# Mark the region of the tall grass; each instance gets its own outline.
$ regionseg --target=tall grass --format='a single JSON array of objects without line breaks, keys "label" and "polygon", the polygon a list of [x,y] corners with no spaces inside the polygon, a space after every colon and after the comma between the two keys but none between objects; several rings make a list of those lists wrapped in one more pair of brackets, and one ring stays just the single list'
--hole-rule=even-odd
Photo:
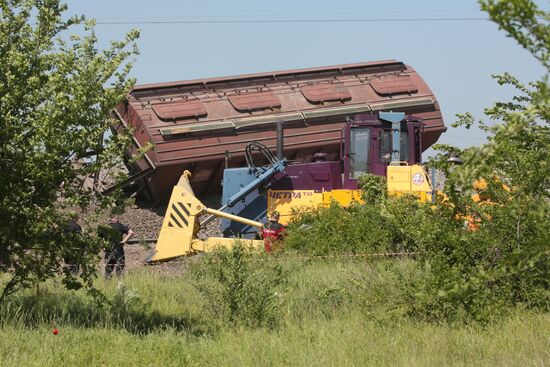
[{"label": "tall grass", "polygon": [[[285,285],[273,292],[282,307],[277,312],[280,321],[277,327],[251,325],[246,323],[220,322],[220,317],[206,311],[212,306],[208,297],[196,287],[200,284],[193,270],[179,276],[154,275],[147,268],[133,271],[121,280],[98,280],[97,285],[105,294],[109,302],[101,306],[82,291],[67,291],[53,281],[40,289],[19,294],[0,307],[0,366],[27,365],[53,366],[66,365],[161,365],[165,366],[196,365],[288,365],[299,366],[322,365],[352,366],[421,365],[550,365],[550,315],[515,310],[510,317],[486,326],[441,324],[416,321],[408,316],[406,305],[415,301],[414,291],[425,274],[413,260],[371,260],[347,258],[307,260],[282,256],[267,257],[248,258],[254,269],[276,265],[282,269]],[[52,327],[60,328],[59,336],[51,334]]]},{"label": "tall grass", "polygon": [[194,315],[199,315],[199,310],[187,310],[173,304],[175,289],[163,293],[158,284],[168,285],[161,279],[153,279],[145,272],[137,272],[121,281],[113,280],[107,281],[97,280],[97,288],[105,294],[107,302],[95,299],[83,291],[68,291],[59,285],[55,280],[46,284],[38,290],[31,290],[14,295],[0,306],[0,326],[12,326],[36,328],[46,325],[65,325],[77,328],[115,328],[138,334],[144,334],[161,329],[171,329],[175,331],[183,331],[191,333],[202,333],[202,324],[198,318],[194,320]]},{"label": "tall grass", "polygon": [[510,318],[500,323],[484,328],[470,326],[457,329],[444,325],[425,324],[402,320],[396,324],[386,325],[364,319],[361,314],[349,313],[331,320],[306,319],[276,332],[267,332],[262,329],[226,329],[215,337],[194,337],[169,330],[158,331],[142,336],[111,328],[85,328],[61,327],[59,335],[53,336],[49,327],[41,327],[32,330],[11,326],[0,328],[0,361],[3,366],[202,366],[425,366],[545,366],[550,363],[548,334],[542,326],[550,323],[550,317],[528,313]]}]

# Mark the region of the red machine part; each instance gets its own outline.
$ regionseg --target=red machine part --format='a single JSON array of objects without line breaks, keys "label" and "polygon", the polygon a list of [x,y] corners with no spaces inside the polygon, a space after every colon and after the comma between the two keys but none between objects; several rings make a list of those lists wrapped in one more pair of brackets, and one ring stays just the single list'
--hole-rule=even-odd
[{"label": "red machine part", "polygon": [[264,247],[265,251],[269,253],[276,249],[282,242],[284,237],[285,227],[283,226],[278,227],[280,228],[274,229],[267,227],[262,228],[261,235],[264,242]]}]

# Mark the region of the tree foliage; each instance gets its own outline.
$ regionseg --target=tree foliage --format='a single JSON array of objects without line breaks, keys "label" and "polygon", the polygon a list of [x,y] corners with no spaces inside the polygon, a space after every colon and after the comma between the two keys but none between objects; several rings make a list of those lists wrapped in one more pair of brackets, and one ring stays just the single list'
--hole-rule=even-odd
[{"label": "tree foliage", "polygon": [[[97,38],[93,30],[94,22],[81,17],[64,17],[67,7],[56,0],[0,0],[0,172],[0,267],[11,274],[0,299],[20,288],[62,272],[65,285],[73,288],[81,286],[82,282],[90,285],[95,272],[98,244],[91,233],[69,234],[64,230],[68,220],[68,208],[78,208],[82,211],[113,205],[117,200],[117,195],[103,197],[89,185],[90,178],[106,172],[111,172],[121,164],[122,153],[129,141],[129,134],[115,135],[103,139],[105,133],[114,122],[109,117],[110,112],[126,95],[133,82],[128,76],[132,63],[131,58],[138,53],[134,42],[139,35],[138,31],[130,31],[122,41],[113,42],[104,50],[97,50]],[[77,253],[82,276],[78,280],[65,268],[61,267],[63,257]],[[83,36],[67,34],[77,26]]]},{"label": "tree foliage", "polygon": [[[467,235],[470,241],[456,243],[452,250],[453,256],[435,251],[428,252],[434,274],[432,290],[441,296],[431,306],[444,314],[455,313],[457,304],[470,313],[486,313],[500,305],[523,305],[549,310],[550,306],[549,280],[550,276],[550,234],[550,161],[547,156],[550,149],[550,119],[548,82],[550,42],[549,14],[542,11],[531,0],[481,0],[480,4],[494,22],[539,61],[545,71],[541,79],[526,85],[508,73],[493,76],[499,85],[511,86],[518,91],[511,101],[499,102],[484,110],[491,122],[479,122],[480,128],[488,133],[488,143],[463,150],[448,146],[438,146],[445,151],[460,152],[464,165],[452,168],[445,161],[445,156],[440,154],[435,164],[446,173],[446,192],[456,216],[468,216],[476,222],[476,231]],[[470,128],[476,121],[470,113],[459,115],[455,124]],[[480,204],[472,200],[472,194],[479,194],[488,200]],[[476,182],[485,183],[475,191]]]}]

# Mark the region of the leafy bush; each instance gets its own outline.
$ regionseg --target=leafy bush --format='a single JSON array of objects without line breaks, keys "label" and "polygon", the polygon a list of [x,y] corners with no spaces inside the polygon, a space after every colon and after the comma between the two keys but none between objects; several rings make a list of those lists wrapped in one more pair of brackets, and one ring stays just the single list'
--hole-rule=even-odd
[{"label": "leafy bush", "polygon": [[521,230],[517,227],[517,213],[513,202],[505,206],[499,205],[480,207],[473,209],[486,219],[478,223],[478,227],[476,231],[457,230],[450,232],[444,241],[429,243],[422,259],[431,274],[425,294],[421,295],[421,314],[430,318],[446,318],[452,320],[464,320],[487,321],[500,316],[510,307],[520,305],[545,311],[550,310],[550,293],[548,283],[550,276],[550,259],[547,248],[550,238],[548,232],[543,228],[550,228],[550,220],[541,218],[535,211],[522,217]]},{"label": "leafy bush", "polygon": [[358,178],[358,184],[362,191],[362,199],[368,204],[376,204],[382,202],[387,196],[387,182],[385,177],[375,175],[371,174],[366,174]]},{"label": "leafy bush", "polygon": [[[472,201],[471,192],[465,191],[456,193],[452,204],[448,201],[436,204],[422,203],[412,197],[390,197],[375,203],[342,208],[336,204],[311,212],[298,215],[296,221],[290,224],[285,247],[309,255],[350,254],[380,252],[417,251],[418,259],[425,272],[422,285],[411,284],[410,291],[416,295],[410,299],[408,314],[424,319],[467,322],[472,321],[486,322],[500,316],[512,307],[520,305],[541,310],[550,310],[550,261],[547,247],[550,242],[550,215],[542,215],[549,212],[547,202],[534,202],[526,197],[520,200],[509,196],[488,204],[479,204]],[[475,230],[468,230],[464,224],[467,215],[477,218]]]},{"label": "leafy bush", "polygon": [[311,255],[352,254],[386,250],[386,245],[390,242],[391,234],[388,230],[383,218],[376,207],[355,205],[346,209],[334,203],[328,207],[312,212],[299,213],[296,218],[288,227],[288,235],[285,241],[285,249],[294,249],[304,254]]},{"label": "leafy bush", "polygon": [[207,311],[213,320],[217,320],[219,324],[243,325],[251,327],[275,327],[280,319],[281,295],[286,278],[283,269],[271,255],[260,255],[243,246],[241,242],[236,241],[234,246],[229,250],[221,248],[211,254],[205,255],[204,259],[196,264],[193,269],[194,285],[205,298]]},{"label": "leafy bush", "polygon": [[315,211],[297,213],[294,220],[289,224],[287,237],[285,241],[285,248],[297,250],[301,253],[309,255],[349,254],[355,254],[381,252],[410,252],[424,249],[430,242],[445,236],[447,226],[460,227],[453,221],[444,221],[445,216],[450,216],[447,208],[432,208],[431,204],[421,203],[413,197],[403,196],[387,198],[374,204],[355,204],[348,208],[344,208],[335,203],[326,208],[321,208]]},{"label": "leafy bush", "polygon": [[[469,215],[475,224],[475,231],[463,231],[454,235],[454,240],[443,243],[444,249],[438,248],[436,243],[429,247],[424,260],[430,265],[432,277],[422,311],[425,315],[455,319],[470,319],[484,321],[499,317],[511,306],[521,306],[544,311],[550,310],[550,252],[548,248],[550,241],[550,189],[548,152],[550,148],[550,119],[549,110],[550,92],[548,85],[550,28],[547,21],[548,13],[542,10],[531,0],[481,0],[480,5],[492,19],[535,58],[545,70],[545,75],[539,80],[525,85],[508,73],[494,76],[499,84],[514,87],[518,94],[506,102],[497,102],[485,110],[485,114],[493,121],[489,124],[480,121],[478,126],[489,134],[488,142],[480,147],[472,147],[460,152],[464,165],[450,168],[440,156],[434,162],[447,175],[446,190],[455,215]],[[472,183],[477,181],[488,184],[478,193],[491,200],[478,205],[470,199]],[[454,125],[469,128],[474,124],[474,117],[468,113],[458,115],[459,120]],[[458,152],[458,148],[446,146],[434,147],[435,149]]]}]

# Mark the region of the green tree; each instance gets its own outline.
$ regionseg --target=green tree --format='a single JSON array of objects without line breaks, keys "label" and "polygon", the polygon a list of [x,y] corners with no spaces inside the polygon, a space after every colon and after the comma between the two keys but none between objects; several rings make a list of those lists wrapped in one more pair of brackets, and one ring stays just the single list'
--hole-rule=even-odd
[{"label": "green tree", "polygon": [[[443,308],[451,304],[447,311],[460,303],[468,313],[485,312],[490,314],[495,305],[514,305],[521,304],[546,309],[550,309],[550,161],[548,157],[550,150],[550,120],[548,76],[550,65],[550,14],[540,10],[532,0],[481,0],[480,5],[497,25],[539,61],[544,71],[541,79],[526,85],[508,73],[493,76],[499,84],[513,87],[518,91],[511,101],[497,103],[484,110],[491,122],[479,122],[480,128],[488,133],[488,142],[482,146],[469,148],[460,152],[464,165],[451,168],[444,162],[445,157],[441,155],[437,163],[447,174],[446,191],[457,216],[463,213],[479,219],[477,231],[463,235],[451,247],[444,248],[450,253],[443,253],[435,247],[427,253],[433,266],[434,279],[433,290],[441,295]],[[478,204],[472,201],[474,182],[482,179],[488,185],[479,192],[492,200],[490,204]],[[467,113],[458,116],[457,126],[471,127],[475,122],[474,116]],[[440,146],[441,150],[458,152],[456,147]]]},{"label": "green tree", "polygon": [[[483,146],[470,149],[463,153],[464,166],[458,172],[461,180],[465,183],[473,178],[481,177],[497,173],[509,180],[515,189],[514,192],[521,195],[531,195],[538,199],[550,198],[550,161],[547,156],[550,145],[550,97],[548,83],[548,73],[550,69],[550,14],[539,10],[531,0],[509,0],[505,1],[481,0],[481,6],[508,36],[513,38],[539,61],[546,71],[540,80],[525,85],[508,73],[493,76],[499,84],[511,86],[520,93],[509,102],[498,102],[485,110],[485,114],[492,120],[492,124],[480,123],[480,127],[489,133],[489,142]],[[457,125],[471,126],[474,120],[470,114],[460,115]]]},{"label": "green tree", "polygon": [[[128,77],[133,57],[137,52],[135,41],[140,34],[136,30],[129,32],[123,41],[113,42],[104,50],[97,50],[97,39],[93,29],[94,22],[81,17],[64,17],[67,6],[56,0],[0,0],[0,263],[0,269],[10,274],[5,280],[0,300],[17,290],[61,273],[65,285],[70,288],[90,287],[96,271],[99,244],[95,234],[85,232],[79,235],[65,234],[69,208],[78,208],[85,212],[111,206],[118,201],[119,195],[102,196],[89,185],[90,178],[108,172],[115,179],[122,179],[123,174],[112,174],[121,165],[124,149],[129,141],[129,134],[113,135],[103,139],[105,132],[115,123],[109,116],[115,105],[124,99],[134,81]],[[80,278],[75,277],[62,265],[64,256],[76,253],[81,269]],[[76,27],[81,27],[83,37],[67,33]]]}]

